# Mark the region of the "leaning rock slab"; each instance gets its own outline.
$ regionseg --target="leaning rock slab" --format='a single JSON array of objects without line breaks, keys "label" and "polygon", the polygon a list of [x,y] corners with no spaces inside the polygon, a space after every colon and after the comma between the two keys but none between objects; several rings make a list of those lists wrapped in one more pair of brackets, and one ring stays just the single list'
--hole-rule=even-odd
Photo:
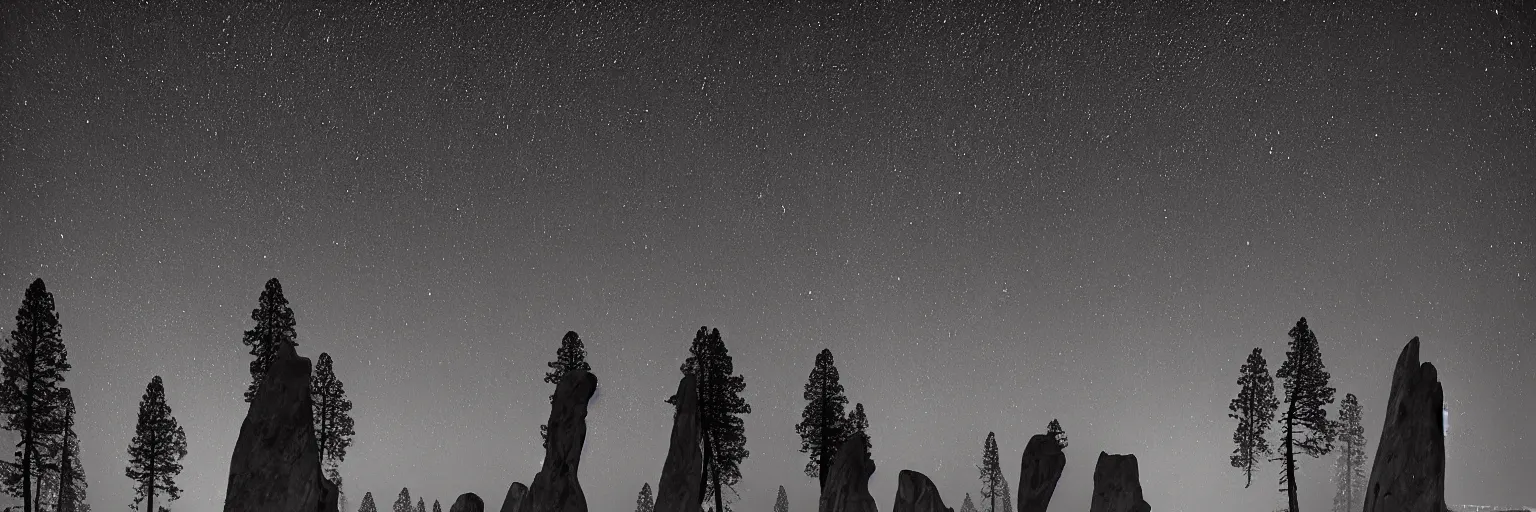
[{"label": "leaning rock slab", "polygon": [[1046,512],[1058,482],[1064,470],[1066,458],[1059,444],[1052,437],[1042,434],[1038,434],[1031,437],[1021,457],[1021,468],[1018,483],[1019,489],[1018,512]]},{"label": "leaning rock slab", "polygon": [[597,378],[587,371],[576,370],[566,374],[557,386],[548,423],[548,441],[541,471],[536,475],[519,507],[519,512],[587,512],[587,504],[577,475],[586,434],[587,404],[597,388]]},{"label": "leaning rock slab", "polygon": [[845,441],[839,449],[828,471],[829,476],[822,490],[819,502],[819,512],[876,512],[877,508],[875,502],[868,489],[868,479],[875,470],[875,466],[868,453],[866,445],[868,439],[862,434],[855,434]]},{"label": "leaning rock slab", "polygon": [[311,366],[309,359],[298,356],[290,343],[280,345],[242,424],[232,456],[224,506],[224,512],[319,511],[323,498],[321,467],[313,430],[312,405],[309,393]]},{"label": "leaning rock slab", "polygon": [[1416,336],[1405,346],[1396,363],[1384,424],[1366,489],[1363,512],[1442,512],[1446,510],[1444,497],[1445,465],[1443,419],[1443,390],[1435,367],[1430,363],[1421,363],[1419,355],[1420,342]]},{"label": "leaning rock slab", "polygon": [[898,476],[898,487],[893,512],[954,512],[951,508],[945,506],[936,487],[930,479],[921,473],[909,470],[902,470]]},{"label": "leaning rock slab", "polygon": [[1094,485],[1090,512],[1150,512],[1150,505],[1143,500],[1142,489],[1139,482],[1139,468],[1135,455],[1111,455],[1101,452],[1096,465],[1093,479]]},{"label": "leaning rock slab", "polygon": [[695,378],[689,374],[680,381],[677,393],[679,404],[676,410],[669,448],[657,490],[654,512],[701,512],[701,484],[703,469],[703,461],[700,445],[700,419],[698,412]]},{"label": "leaning rock slab", "polygon": [[517,482],[513,482],[510,486],[499,512],[517,512],[519,506],[526,494],[528,489],[524,484]]},{"label": "leaning rock slab", "polygon": [[474,493],[465,493],[458,496],[448,512],[484,512],[484,501]]}]

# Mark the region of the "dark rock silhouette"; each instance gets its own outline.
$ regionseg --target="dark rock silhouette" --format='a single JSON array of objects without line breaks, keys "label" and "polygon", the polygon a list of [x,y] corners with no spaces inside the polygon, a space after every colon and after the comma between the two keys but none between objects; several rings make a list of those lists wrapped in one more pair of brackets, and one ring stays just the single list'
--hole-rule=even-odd
[{"label": "dark rock silhouette", "polygon": [[819,502],[819,512],[876,512],[877,506],[868,489],[868,479],[875,470],[875,465],[869,455],[867,448],[867,439],[864,434],[856,434],[847,438],[839,449],[829,470],[830,474],[822,490]]},{"label": "dark rock silhouette", "polygon": [[513,482],[510,486],[499,512],[517,512],[518,507],[527,493],[528,489],[524,484],[517,482]]},{"label": "dark rock silhouette", "polygon": [[1050,435],[1038,434],[1031,437],[1021,457],[1021,470],[1017,482],[1019,495],[1018,500],[1018,512],[1046,512],[1066,463],[1066,458],[1059,444]]},{"label": "dark rock silhouette", "polygon": [[465,493],[459,495],[449,510],[449,512],[484,512],[484,501],[474,493]]},{"label": "dark rock silhouette", "polygon": [[322,495],[320,509],[321,512],[339,512],[339,501],[340,493],[335,483],[325,478],[321,478]]},{"label": "dark rock silhouette", "polygon": [[292,344],[282,343],[276,350],[271,364],[242,424],[232,457],[224,507],[225,512],[310,511],[320,510],[324,494],[320,461],[312,424],[312,404],[309,393],[311,361],[297,355]]},{"label": "dark rock silhouette", "polygon": [[679,399],[670,440],[670,445],[656,493],[654,512],[699,512],[701,508],[701,481],[703,477],[703,460],[700,445],[700,420],[697,404],[698,396],[694,377],[686,374],[680,381],[676,395]]},{"label": "dark rock silhouette", "polygon": [[1416,336],[1403,349],[1395,366],[1383,430],[1379,440],[1366,490],[1363,512],[1442,512],[1447,509],[1444,498],[1445,461],[1443,423],[1443,390],[1435,367],[1430,363],[1420,363],[1419,340]]},{"label": "dark rock silhouette", "polygon": [[952,508],[946,507],[935,485],[926,475],[915,471],[903,470],[898,474],[898,488],[892,512],[953,512]]},{"label": "dark rock silhouette", "polygon": [[577,369],[566,373],[557,386],[548,425],[548,439],[545,458],[540,471],[535,477],[519,507],[519,512],[587,512],[587,503],[578,479],[578,469],[586,435],[587,404],[597,388],[597,378],[589,372]]},{"label": "dark rock silhouette", "polygon": [[1150,512],[1150,505],[1144,501],[1139,479],[1138,461],[1134,455],[1111,455],[1101,452],[1096,464],[1093,480],[1094,484],[1090,512]]}]

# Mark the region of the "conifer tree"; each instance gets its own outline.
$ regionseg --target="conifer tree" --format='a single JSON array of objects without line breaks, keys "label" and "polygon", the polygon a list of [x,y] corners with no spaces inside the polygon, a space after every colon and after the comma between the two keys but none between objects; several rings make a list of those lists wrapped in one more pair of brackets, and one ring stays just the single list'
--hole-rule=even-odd
[{"label": "conifer tree", "polygon": [[868,419],[863,408],[862,403],[857,403],[853,412],[849,414],[846,421],[847,425],[844,429],[849,436],[858,435],[863,435],[864,442],[866,451],[872,453],[872,443],[868,435],[867,429],[869,424]]},{"label": "conifer tree", "polygon": [[1362,424],[1363,410],[1355,394],[1346,394],[1340,405],[1339,420],[1336,426],[1337,437],[1336,446],[1340,452],[1335,467],[1336,492],[1333,509],[1334,512],[1356,512],[1362,509],[1368,477],[1365,429]]},{"label": "conifer tree", "polygon": [[250,364],[250,371],[252,379],[244,396],[247,403],[253,401],[259,391],[259,387],[272,362],[279,344],[284,342],[296,345],[295,321],[293,312],[284,296],[280,282],[275,277],[266,282],[264,290],[259,296],[257,309],[252,310],[251,317],[256,323],[252,329],[244,332],[242,343],[250,348],[250,352],[255,358]]},{"label": "conifer tree", "polygon": [[3,429],[19,433],[17,460],[7,464],[4,486],[9,495],[22,497],[22,512],[36,512],[38,503],[34,490],[40,478],[57,460],[54,450],[64,430],[59,412],[63,405],[63,394],[60,385],[64,380],[64,373],[70,369],[52,294],[48,292],[42,279],[35,279],[28,288],[15,318],[17,327],[10,332],[10,343],[0,346],[0,418],[4,419]]},{"label": "conifer tree", "polygon": [[155,375],[149,383],[141,401],[135,433],[128,451],[130,460],[125,472],[127,477],[135,483],[135,503],[148,500],[144,510],[156,510],[155,501],[157,493],[163,493],[171,501],[179,499],[181,489],[176,486],[174,479],[183,470],[180,461],[187,453],[185,432],[178,424],[165,398],[165,391],[161,377]]},{"label": "conifer tree", "polygon": [[1287,358],[1276,373],[1277,378],[1283,379],[1287,407],[1282,415],[1281,445],[1283,452],[1280,458],[1284,463],[1280,484],[1285,485],[1290,512],[1299,512],[1296,477],[1296,452],[1315,457],[1330,453],[1334,436],[1333,425],[1327,418],[1325,407],[1333,402],[1335,390],[1329,386],[1330,376],[1323,364],[1317,338],[1308,326],[1304,317],[1287,333],[1291,340]]},{"label": "conifer tree", "polygon": [[981,496],[984,501],[983,505],[987,508],[982,512],[999,512],[1003,511],[998,506],[998,502],[1007,503],[1006,485],[994,433],[990,431],[984,443],[984,451],[982,463],[978,467],[982,484]]},{"label": "conifer tree", "polygon": [[62,431],[58,444],[53,451],[58,454],[58,461],[54,469],[54,478],[50,479],[51,491],[54,497],[54,511],[59,512],[79,512],[86,499],[87,484],[83,468],[79,458],[79,441],[73,428],[74,424],[75,407],[71,392],[68,388],[60,389],[62,406],[60,412]]},{"label": "conifer tree", "polygon": [[[734,364],[719,332],[701,326],[690,349],[690,355],[680,369],[686,375],[694,375],[698,384],[698,405],[705,478],[701,481],[703,499],[715,498],[714,510],[728,511],[722,489],[734,486],[740,479],[739,463],[750,455],[745,446],[744,424],[740,414],[750,414],[751,408],[739,394],[745,389],[744,377],[734,374]],[[679,404],[678,397],[674,395],[666,401],[675,406]]]},{"label": "conifer tree", "polygon": [[343,384],[335,375],[333,359],[327,352],[319,355],[310,387],[316,439],[322,463],[327,469],[328,473],[338,478],[339,465],[343,461],[354,434],[354,421],[350,414],[353,404],[346,396]]},{"label": "conifer tree", "polygon": [[[553,384],[557,386],[561,379],[569,372],[576,370],[591,371],[591,367],[586,360],[586,353],[583,342],[575,331],[568,331],[564,336],[558,349],[556,360],[548,363],[550,370],[544,377],[544,382]],[[540,433],[543,445],[547,449],[548,425],[540,425]],[[549,397],[552,404],[554,396],[553,391]]]},{"label": "conifer tree", "polygon": [[654,512],[655,503],[652,490],[648,483],[644,483],[639,492],[637,499],[635,512]]},{"label": "conifer tree", "polygon": [[966,493],[962,504],[959,512],[978,512],[973,502],[970,494]]},{"label": "conifer tree", "polygon": [[1229,417],[1239,421],[1233,437],[1236,447],[1230,458],[1231,466],[1242,470],[1246,478],[1245,488],[1251,486],[1252,476],[1262,458],[1272,452],[1266,433],[1274,419],[1275,412],[1278,407],[1278,401],[1274,393],[1273,381],[1267,369],[1267,363],[1260,348],[1254,348],[1241,368],[1238,383],[1240,387],[1239,394],[1229,404]]},{"label": "conifer tree", "polygon": [[411,497],[408,488],[402,488],[402,490],[394,503],[392,507],[392,512],[413,512],[413,507],[410,501]]},{"label": "conifer tree", "polygon": [[436,500],[434,500],[433,508],[433,512],[442,512],[442,507],[441,509],[440,501]]},{"label": "conifer tree", "polygon": [[1059,448],[1065,449],[1068,445],[1068,437],[1058,419],[1054,419],[1049,422],[1046,434],[1056,442]]},{"label": "conifer tree", "polygon": [[360,507],[357,512],[377,512],[376,504],[371,492],[366,492],[360,503]]},{"label": "conifer tree", "polygon": [[848,400],[839,381],[839,373],[834,363],[833,355],[829,349],[823,349],[816,357],[814,366],[804,387],[803,398],[808,401],[802,413],[802,421],[795,426],[802,440],[801,452],[809,454],[810,460],[804,469],[808,476],[819,478],[819,487],[824,486],[827,478],[826,472],[840,446],[847,437],[845,414],[844,410]]},{"label": "conifer tree", "polygon": [[789,512],[789,504],[786,489],[782,485],[779,486],[776,501],[772,512]]},{"label": "conifer tree", "polygon": [[424,498],[419,498],[415,508],[415,512],[426,512],[426,506],[425,508]]}]

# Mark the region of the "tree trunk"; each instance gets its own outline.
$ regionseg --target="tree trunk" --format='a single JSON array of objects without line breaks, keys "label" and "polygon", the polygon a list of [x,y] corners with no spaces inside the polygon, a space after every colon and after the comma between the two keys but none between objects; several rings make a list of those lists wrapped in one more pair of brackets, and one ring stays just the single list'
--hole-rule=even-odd
[{"label": "tree trunk", "polygon": [[1295,402],[1292,401],[1286,414],[1285,457],[1285,467],[1287,486],[1288,503],[1290,512],[1300,512],[1295,473],[1294,440],[1294,426]]},{"label": "tree trunk", "polygon": [[24,511],[29,512],[35,512],[32,493],[32,467],[31,460],[33,444],[33,436],[31,426],[30,413],[26,422],[26,427],[23,444],[22,472],[23,486],[23,499]]}]

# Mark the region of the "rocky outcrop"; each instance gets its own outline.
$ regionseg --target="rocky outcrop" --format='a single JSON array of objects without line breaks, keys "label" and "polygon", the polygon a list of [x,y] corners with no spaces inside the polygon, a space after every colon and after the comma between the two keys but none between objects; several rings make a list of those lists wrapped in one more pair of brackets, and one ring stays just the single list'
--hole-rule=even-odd
[{"label": "rocky outcrop", "polygon": [[1094,488],[1089,512],[1150,512],[1150,505],[1143,500],[1142,489],[1139,482],[1139,472],[1137,460],[1134,455],[1111,455],[1101,452],[1097,461],[1093,478]]},{"label": "rocky outcrop", "polygon": [[875,502],[868,489],[868,479],[875,470],[875,465],[871,459],[867,450],[867,438],[862,434],[855,434],[845,441],[839,449],[828,471],[829,476],[822,490],[819,503],[819,512],[876,512],[877,508]]},{"label": "rocky outcrop", "polygon": [[278,347],[257,395],[250,405],[233,452],[223,511],[228,512],[319,511],[323,497],[321,467],[313,429],[312,404],[309,393],[311,366],[309,359],[298,356],[291,344],[283,343]]},{"label": "rocky outcrop", "polygon": [[524,484],[517,482],[513,482],[510,486],[499,512],[517,512],[518,507],[527,493],[528,489]]},{"label": "rocky outcrop", "polygon": [[323,477],[321,481],[322,493],[320,512],[339,512],[339,503],[340,493],[338,488],[335,483]]},{"label": "rocky outcrop", "polygon": [[546,453],[541,470],[535,477],[519,507],[519,512],[587,512],[587,503],[578,479],[578,469],[586,435],[587,404],[597,388],[597,378],[587,371],[575,370],[566,374],[557,386],[549,419],[545,424],[549,426]]},{"label": "rocky outcrop", "polygon": [[669,449],[657,489],[654,512],[699,512],[701,508],[701,481],[703,477],[703,461],[700,445],[700,418],[698,412],[695,378],[689,374],[680,381],[676,396],[680,398],[675,414]]},{"label": "rocky outcrop", "polygon": [[946,507],[940,496],[936,487],[930,479],[921,473],[909,470],[902,470],[898,476],[898,487],[893,512],[953,512],[952,508]]},{"label": "rocky outcrop", "polygon": [[474,493],[465,493],[458,496],[448,512],[484,512],[484,501]]},{"label": "rocky outcrop", "polygon": [[1021,457],[1021,468],[1018,483],[1018,512],[1046,512],[1058,482],[1064,470],[1066,459],[1061,447],[1051,436],[1038,434],[1031,437]]},{"label": "rocky outcrop", "polygon": [[1421,363],[1419,355],[1420,342],[1416,336],[1405,346],[1396,363],[1383,427],[1366,490],[1363,512],[1442,512],[1446,510],[1444,495],[1445,467],[1443,420],[1443,391],[1435,367],[1430,363]]}]

